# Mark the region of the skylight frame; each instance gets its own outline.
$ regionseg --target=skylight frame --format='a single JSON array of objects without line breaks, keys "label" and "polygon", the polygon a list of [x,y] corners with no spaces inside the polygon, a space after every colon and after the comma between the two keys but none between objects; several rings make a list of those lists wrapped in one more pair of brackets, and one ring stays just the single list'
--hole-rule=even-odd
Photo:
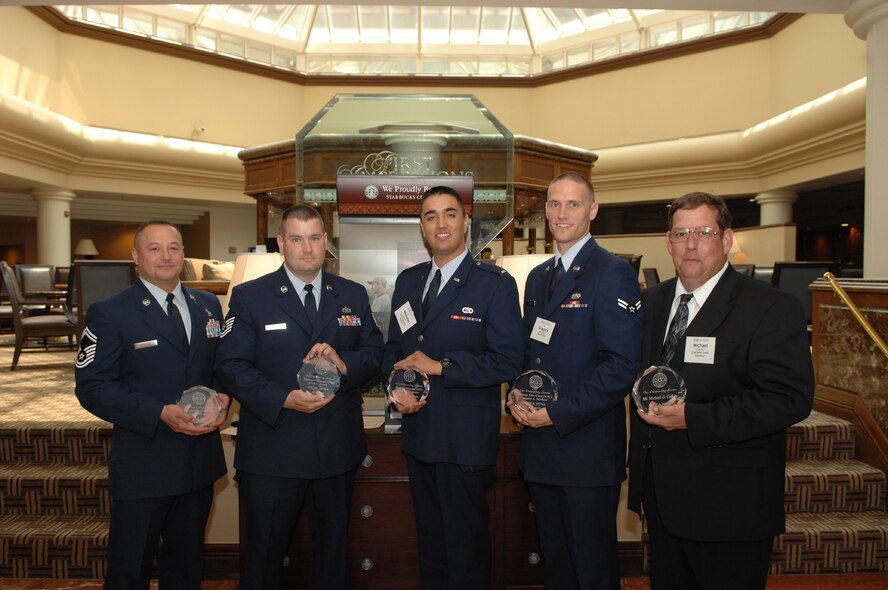
[{"label": "skylight frame", "polygon": [[[520,75],[533,76],[605,60],[686,41],[688,36],[698,39],[761,25],[777,13],[733,11],[716,12],[573,8],[524,8],[496,6],[350,5],[172,5],[60,5],[52,7],[68,18],[104,28],[112,28],[133,35],[186,46],[276,68],[311,74],[399,75],[407,69],[409,75],[500,77]],[[674,28],[675,33],[650,36],[647,31]],[[699,23],[702,14],[709,15],[708,32]],[[697,27],[682,24],[682,18],[697,19]],[[317,64],[326,60],[329,65],[326,71],[315,70]],[[208,44],[209,30],[215,31],[215,42]],[[152,32],[147,32],[149,18],[153,20]]]}]

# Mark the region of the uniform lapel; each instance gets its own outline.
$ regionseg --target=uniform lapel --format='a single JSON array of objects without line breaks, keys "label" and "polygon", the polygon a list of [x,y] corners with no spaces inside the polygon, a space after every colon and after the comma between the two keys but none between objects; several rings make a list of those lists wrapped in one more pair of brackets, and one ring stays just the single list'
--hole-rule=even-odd
[{"label": "uniform lapel", "polygon": [[536,304],[539,309],[539,315],[544,318],[548,316],[549,302],[548,291],[548,287],[550,283],[555,261],[554,257],[546,262],[542,270],[541,277],[536,286],[536,292],[534,293]]},{"label": "uniform lapel", "polygon": [[290,281],[282,264],[276,273],[275,280],[273,284],[273,295],[279,299],[281,309],[287,315],[307,334],[311,335],[313,330],[299,295]]},{"label": "uniform lapel", "polygon": [[312,341],[316,340],[334,318],[338,317],[337,300],[339,294],[332,282],[328,273],[324,272],[322,275],[322,291],[316,324],[313,329],[312,334]]},{"label": "uniform lapel", "polygon": [[[569,294],[573,293],[577,282],[585,270],[587,264],[592,253],[597,246],[594,239],[590,239],[580,250],[575,257],[570,268],[566,268],[564,274],[558,282],[552,295],[547,301],[546,310],[547,317],[551,316],[569,296]],[[554,258],[553,261],[549,266],[550,270],[544,276],[545,289],[544,293],[547,294],[551,274],[554,267]]]},{"label": "uniform lapel", "polygon": [[151,294],[141,281],[137,280],[133,287],[132,286],[137,309],[145,314],[145,323],[155,332],[161,337],[168,341],[174,348],[185,354],[186,351],[178,334],[171,320],[166,312]]},{"label": "uniform lapel", "polygon": [[452,276],[443,286],[429,311],[428,317],[423,317],[423,325],[431,321],[452,303],[457,296],[457,290],[466,284],[467,277],[473,261],[470,256],[465,255],[462,261]]},{"label": "uniform lapel", "polygon": [[190,290],[183,286],[183,290],[188,305],[191,322],[191,336],[189,350],[189,358],[193,359],[196,353],[201,347],[205,345],[206,340],[209,336],[207,326],[211,320],[215,320],[220,321],[219,318],[214,318],[211,312],[199,303],[196,295]]}]

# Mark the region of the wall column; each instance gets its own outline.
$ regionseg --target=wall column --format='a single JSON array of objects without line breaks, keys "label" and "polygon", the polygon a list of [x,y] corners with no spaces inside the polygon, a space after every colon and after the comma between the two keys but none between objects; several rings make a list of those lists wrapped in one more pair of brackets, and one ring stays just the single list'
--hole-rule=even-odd
[{"label": "wall column", "polygon": [[775,190],[761,193],[755,197],[756,202],[760,205],[760,220],[759,225],[772,225],[789,223],[793,221],[792,212],[792,206],[798,199],[798,194],[790,190]]},{"label": "wall column", "polygon": [[70,207],[71,201],[75,198],[76,194],[68,190],[48,188],[32,190],[32,197],[37,203],[37,251],[39,264],[50,264],[54,266],[70,266],[72,261],[71,248],[71,228]]},{"label": "wall column", "polygon": [[845,16],[845,21],[859,38],[864,39],[867,44],[866,152],[864,235],[864,278],[888,278],[888,256],[883,255],[888,248],[888,233],[879,230],[881,226],[888,217],[888,170],[885,165],[888,155],[888,106],[888,0],[853,0]]}]

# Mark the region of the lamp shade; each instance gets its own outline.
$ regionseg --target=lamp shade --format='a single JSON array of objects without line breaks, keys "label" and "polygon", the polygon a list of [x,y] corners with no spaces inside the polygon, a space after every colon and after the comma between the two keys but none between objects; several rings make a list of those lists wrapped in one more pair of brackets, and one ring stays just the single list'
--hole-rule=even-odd
[{"label": "lamp shade", "polygon": [[244,282],[257,278],[274,271],[281,265],[283,258],[281,254],[277,253],[244,253],[237,256],[234,269],[226,297],[222,302],[223,312],[226,316],[228,312],[228,304],[234,287]]},{"label": "lamp shade", "polygon": [[552,258],[554,254],[531,254],[529,255],[516,255],[502,256],[496,259],[496,264],[507,270],[515,279],[517,283],[519,295],[519,300],[523,314],[524,291],[527,278],[532,269],[542,263]]},{"label": "lamp shade", "polygon": [[98,251],[92,239],[85,238],[87,239],[80,239],[77,243],[73,252],[74,255],[85,256],[94,256],[98,255]]}]

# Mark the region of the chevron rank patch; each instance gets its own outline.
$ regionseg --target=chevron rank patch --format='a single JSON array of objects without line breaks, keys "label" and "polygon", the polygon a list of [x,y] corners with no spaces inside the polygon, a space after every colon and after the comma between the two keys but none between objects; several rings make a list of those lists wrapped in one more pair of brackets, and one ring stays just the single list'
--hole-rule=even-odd
[{"label": "chevron rank patch", "polygon": [[235,316],[230,316],[225,320],[224,327],[221,332],[220,337],[223,338],[231,332],[235,320]]},{"label": "chevron rank patch", "polygon": [[635,315],[640,311],[641,307],[641,302],[640,300],[633,304],[630,304],[624,300],[617,298],[617,305],[621,308],[625,310],[631,315]]},{"label": "chevron rank patch", "polygon": [[97,338],[88,327],[84,329],[81,337],[80,344],[75,363],[75,368],[80,369],[85,368],[94,360],[97,346]]}]

